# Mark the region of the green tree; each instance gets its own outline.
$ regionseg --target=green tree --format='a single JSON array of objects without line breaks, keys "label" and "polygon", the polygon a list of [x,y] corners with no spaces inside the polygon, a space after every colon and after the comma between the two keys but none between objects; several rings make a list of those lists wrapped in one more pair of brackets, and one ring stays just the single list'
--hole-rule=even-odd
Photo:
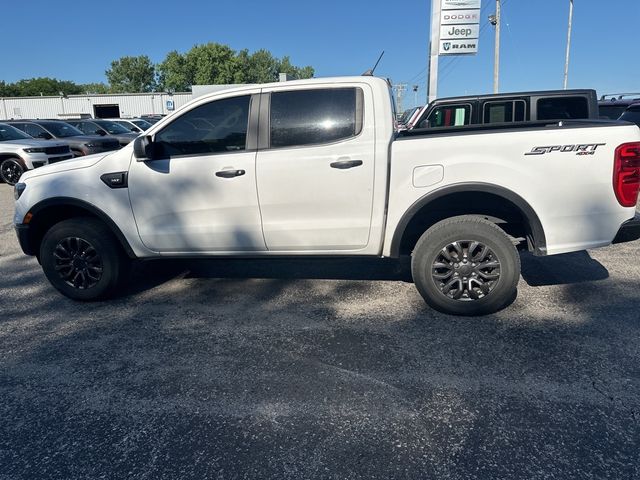
[{"label": "green tree", "polygon": [[314,70],[311,66],[301,67],[297,67],[291,64],[289,56],[285,56],[279,61],[278,68],[278,73],[286,73],[293,77],[293,78],[300,79],[312,78],[314,74]]},{"label": "green tree", "polygon": [[228,46],[217,43],[197,44],[184,54],[176,51],[169,52],[163,61],[157,67],[158,76],[157,80],[159,88],[180,91],[189,90],[190,86],[196,84],[258,83],[278,81],[278,74],[283,71],[296,78],[311,78],[315,72],[311,66],[299,67],[292,64],[288,56],[279,59],[266,50],[262,49],[250,54],[247,48],[236,52]]},{"label": "green tree", "polygon": [[158,85],[161,90],[170,90],[180,92],[189,91],[193,82],[193,72],[188,68],[187,61],[184,55],[174,50],[168,53],[164,61],[157,65],[158,77]]},{"label": "green tree", "polygon": [[149,57],[145,55],[135,57],[125,56],[110,63],[112,67],[105,72],[107,78],[109,82],[111,91],[118,93],[125,93],[148,92],[153,91],[156,85],[155,76],[155,68]]},{"label": "green tree", "polygon": [[234,82],[235,52],[228,46],[216,43],[206,43],[208,44],[196,45],[186,53],[186,63],[188,71],[192,73],[193,84],[225,84]]},{"label": "green tree", "polygon": [[105,84],[100,82],[101,83],[91,83],[79,85],[83,93],[92,94],[105,94],[110,93],[109,86]]},{"label": "green tree", "polygon": [[63,81],[47,77],[38,77],[40,78],[23,79],[7,86],[14,96],[38,96],[42,95],[47,96],[59,95],[61,93],[68,95],[81,93],[81,88],[73,82],[69,81]]},{"label": "green tree", "polygon": [[253,53],[249,58],[249,66],[247,82],[252,83],[263,83],[278,81],[278,72],[279,62],[269,51],[262,49]]},{"label": "green tree", "polygon": [[249,74],[250,68],[250,57],[249,53],[247,49],[243,49],[238,52],[235,58],[235,62],[234,79],[233,83],[237,84],[248,83]]},{"label": "green tree", "polygon": [[0,97],[13,97],[17,96],[17,92],[13,84],[7,83],[4,81],[0,81]]}]

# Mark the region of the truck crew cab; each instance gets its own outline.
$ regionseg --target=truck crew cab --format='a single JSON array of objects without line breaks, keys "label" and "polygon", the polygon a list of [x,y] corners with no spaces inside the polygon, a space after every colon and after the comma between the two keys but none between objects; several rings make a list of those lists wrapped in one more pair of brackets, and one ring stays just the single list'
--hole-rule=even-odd
[{"label": "truck crew cab", "polygon": [[123,283],[130,260],[145,258],[332,255],[391,257],[411,255],[413,279],[420,293],[431,307],[451,314],[474,315],[492,313],[508,305],[515,295],[520,272],[518,249],[526,249],[543,256],[603,246],[640,237],[640,220],[634,217],[640,179],[640,131],[634,124],[523,122],[508,129],[477,125],[452,131],[415,130],[398,136],[394,130],[395,113],[387,81],[367,76],[306,80],[231,89],[201,97],[161,121],[123,149],[110,154],[89,156],[26,173],[16,187],[15,227],[24,253],[37,256],[50,283],[66,296],[84,301],[107,298]]}]

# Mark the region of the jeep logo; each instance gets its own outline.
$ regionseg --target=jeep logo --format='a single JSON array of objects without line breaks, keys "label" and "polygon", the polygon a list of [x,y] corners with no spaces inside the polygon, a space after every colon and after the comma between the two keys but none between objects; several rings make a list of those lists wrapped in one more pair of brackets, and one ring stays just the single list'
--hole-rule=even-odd
[{"label": "jeep logo", "polygon": [[469,28],[452,27],[447,33],[448,36],[459,37],[468,37],[472,35],[473,30]]}]

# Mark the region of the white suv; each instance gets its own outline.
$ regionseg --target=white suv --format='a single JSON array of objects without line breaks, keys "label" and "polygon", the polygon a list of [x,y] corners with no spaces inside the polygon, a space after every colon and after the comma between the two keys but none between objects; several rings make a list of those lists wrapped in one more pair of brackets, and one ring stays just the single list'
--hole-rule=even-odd
[{"label": "white suv", "polygon": [[72,158],[72,153],[68,144],[61,142],[54,142],[35,139],[15,128],[0,122],[0,178],[9,185],[15,185],[26,170],[30,170],[41,166]]}]

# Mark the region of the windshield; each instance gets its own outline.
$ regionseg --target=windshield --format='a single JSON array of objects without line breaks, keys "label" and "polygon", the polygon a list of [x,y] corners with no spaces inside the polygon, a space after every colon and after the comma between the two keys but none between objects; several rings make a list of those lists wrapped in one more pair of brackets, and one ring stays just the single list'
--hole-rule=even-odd
[{"label": "windshield", "polygon": [[133,123],[137,126],[143,130],[147,130],[148,129],[152,126],[151,123],[148,122],[144,120],[132,120],[132,124]]},{"label": "windshield", "polygon": [[9,125],[0,123],[0,141],[5,141],[25,139],[33,139],[32,137],[13,127]]},{"label": "windshield", "polygon": [[128,129],[112,121],[102,120],[97,120],[93,122],[95,123],[105,130],[110,134],[115,134],[132,133]]},{"label": "windshield", "polygon": [[54,136],[60,138],[78,136],[85,134],[81,131],[69,124],[64,122],[38,122],[38,124],[50,132]]}]

